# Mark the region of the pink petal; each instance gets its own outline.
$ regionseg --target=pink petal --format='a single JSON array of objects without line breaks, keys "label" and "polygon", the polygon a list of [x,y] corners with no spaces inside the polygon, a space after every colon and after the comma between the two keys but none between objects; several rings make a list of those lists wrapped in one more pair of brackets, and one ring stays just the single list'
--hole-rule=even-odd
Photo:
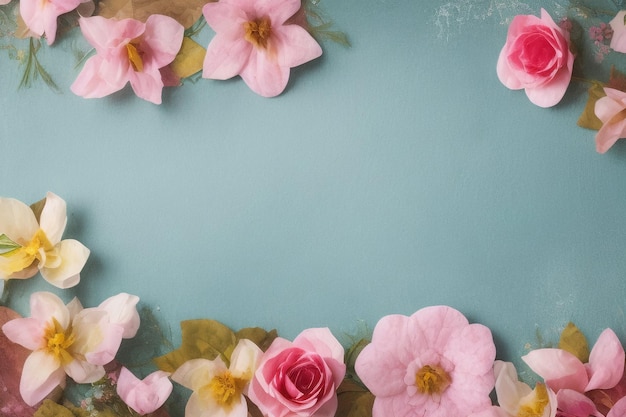
[{"label": "pink petal", "polygon": [[249,18],[244,10],[236,5],[223,1],[217,2],[208,2],[203,8],[203,14],[208,24],[216,34],[222,36],[231,41],[243,38],[244,32],[243,25]]},{"label": "pink petal", "polygon": [[133,70],[127,66],[121,61],[107,61],[97,55],[88,59],[78,76],[70,88],[75,94],[86,98],[100,98],[106,96],[122,89],[128,81],[129,77],[129,72]]},{"label": "pink petal", "polygon": [[100,16],[82,17],[79,20],[80,27],[83,35],[86,39],[96,50],[98,54],[107,59],[119,59],[119,49],[124,47],[130,41],[140,36],[145,31],[145,24],[135,19],[125,19],[121,20],[107,19]]},{"label": "pink petal", "polygon": [[42,400],[58,386],[65,383],[65,373],[57,360],[51,355],[44,353],[44,351],[36,351],[31,353],[25,362],[20,383],[20,392],[24,400],[28,405],[33,406]]},{"label": "pink petal", "polygon": [[570,52],[568,59],[567,67],[561,68],[557,74],[549,83],[533,88],[527,88],[525,89],[527,96],[532,103],[538,106],[546,108],[554,106],[563,98],[571,80],[571,76],[574,58]]},{"label": "pink petal", "polygon": [[280,66],[273,60],[268,58],[266,53],[253,50],[246,65],[239,74],[251,90],[264,97],[273,97],[278,95],[284,91],[289,80],[290,68]]},{"label": "pink petal", "polygon": [[[243,38],[239,38],[235,40],[230,39],[218,33],[212,40],[208,46],[203,65],[203,77],[212,79],[225,80],[240,74],[243,69],[247,64],[252,53],[253,46]],[[207,3],[211,5],[217,3]]]},{"label": "pink petal", "polygon": [[122,367],[117,382],[117,393],[127,405],[141,415],[149,414],[160,408],[169,396],[173,388],[172,384],[168,378],[168,373],[160,371],[155,372],[147,376],[143,381],[134,376],[127,368]]},{"label": "pink petal", "polygon": [[20,318],[9,321],[2,326],[2,330],[8,339],[32,351],[39,349],[44,346],[44,339],[45,323],[32,318]]},{"label": "pink petal", "polygon": [[583,364],[575,356],[568,352],[561,349],[537,349],[522,357],[522,360],[527,363],[532,370],[544,379],[547,385],[556,392],[562,389],[572,389],[579,392],[583,391],[588,382],[587,373]]},{"label": "pink petal", "polygon": [[277,27],[282,25],[300,9],[301,5],[301,0],[256,0],[254,3],[257,13],[256,18],[264,16],[270,16],[272,27]]},{"label": "pink petal", "polygon": [[150,15],[146,21],[140,49],[148,55],[148,59],[153,62],[156,67],[160,68],[171,63],[174,59],[181,48],[184,31],[184,27],[171,17],[160,15]]},{"label": "pink petal", "polygon": [[156,104],[161,104],[162,100],[162,95],[163,83],[160,72],[158,70],[150,71],[144,67],[144,71],[140,72],[134,72],[130,73],[129,80],[133,90],[138,97]]},{"label": "pink petal", "polygon": [[568,389],[562,389],[557,394],[558,409],[567,416],[586,417],[593,416],[602,417],[602,414],[598,412],[594,403],[582,393]]},{"label": "pink petal", "polygon": [[70,323],[70,314],[68,309],[60,298],[54,294],[49,292],[36,292],[31,295],[30,300],[30,305],[31,317],[47,324],[52,324],[52,318],[56,319],[63,329],[67,329]]},{"label": "pink petal", "polygon": [[587,367],[590,379],[584,391],[589,391],[595,389],[609,389],[614,387],[621,379],[624,371],[625,353],[621,343],[614,332],[610,329],[606,329],[600,335],[590,353],[589,361]]},{"label": "pink petal", "polygon": [[303,28],[297,25],[286,25],[272,30],[272,47],[276,49],[277,55],[278,65],[285,67],[294,67],[303,64],[316,58],[322,55],[322,50],[320,46],[310,34]]},{"label": "pink petal", "polygon": [[614,50],[622,53],[626,53],[626,26],[624,22],[624,18],[626,15],[626,11],[619,11],[616,15],[609,23],[613,32],[610,43],[610,47]]}]

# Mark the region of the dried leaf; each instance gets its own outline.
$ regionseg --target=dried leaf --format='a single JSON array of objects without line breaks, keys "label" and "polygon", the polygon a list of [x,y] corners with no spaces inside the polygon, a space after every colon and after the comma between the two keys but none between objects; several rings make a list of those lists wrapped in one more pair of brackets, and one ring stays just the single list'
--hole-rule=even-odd
[{"label": "dried leaf", "polygon": [[182,44],[181,49],[174,60],[170,65],[174,73],[180,78],[186,78],[193,75],[202,70],[204,59],[207,51],[195,41],[188,37],[184,37]]},{"label": "dried leaf", "polygon": [[[0,371],[0,404],[4,414],[0,414],[15,417],[32,417],[36,410],[24,403],[19,392],[19,386],[23,365],[30,352],[21,346],[12,342],[0,330],[0,356],[1,360]],[[11,320],[21,317],[17,312],[5,307],[0,307],[0,326]]]},{"label": "dried leaf", "polygon": [[597,100],[606,95],[603,88],[602,84],[594,82],[588,90],[588,99],[585,108],[579,118],[577,124],[581,127],[594,130],[598,130],[602,127],[603,123],[595,114],[595,104]]},{"label": "dried leaf", "polygon": [[79,417],[79,415],[75,414],[69,409],[65,407],[50,400],[44,400],[44,401],[34,414],[33,417]]},{"label": "dried leaf", "polygon": [[236,334],[237,340],[244,339],[248,339],[255,343],[262,351],[266,351],[277,336],[277,330],[266,331],[265,329],[255,327],[253,328],[246,328],[239,330]]},{"label": "dried leaf", "polygon": [[558,347],[574,355],[582,362],[587,363],[589,359],[589,347],[586,339],[584,335],[577,326],[576,326],[571,322],[569,322],[562,332],[560,338]]},{"label": "dried leaf", "polygon": [[161,370],[168,372],[173,372],[181,365],[185,362],[191,359],[203,358],[212,360],[219,356],[228,363],[228,360],[237,342],[237,338],[231,329],[218,321],[205,319],[199,319],[197,320],[189,320],[181,322],[182,338],[181,346],[177,349],[165,355],[155,358],[154,361]]},{"label": "dried leaf", "polygon": [[173,18],[187,28],[193,25],[202,15],[202,7],[207,3],[214,0],[101,0],[99,3],[99,10],[97,14],[104,17],[120,19],[127,18],[133,18],[145,22],[150,15],[159,14],[169,16]]},{"label": "dried leaf", "polygon": [[374,395],[362,386],[349,379],[344,379],[344,380],[337,390],[338,400],[338,407],[335,415],[345,417],[371,417],[374,400]]}]

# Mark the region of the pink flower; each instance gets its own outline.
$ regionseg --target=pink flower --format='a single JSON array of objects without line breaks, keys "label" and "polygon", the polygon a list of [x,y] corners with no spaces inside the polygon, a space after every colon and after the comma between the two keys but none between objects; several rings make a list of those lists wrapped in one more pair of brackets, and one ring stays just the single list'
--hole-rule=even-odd
[{"label": "pink flower", "polygon": [[57,28],[57,20],[59,16],[74,10],[81,4],[81,0],[20,0],[20,14],[26,25],[32,33],[41,36],[45,33],[47,42],[50,46],[55,41]]},{"label": "pink flower", "polygon": [[621,380],[624,370],[625,352],[618,338],[611,329],[607,329],[602,332],[590,353],[589,362],[584,364],[572,354],[562,349],[552,348],[534,350],[522,357],[531,369],[545,380],[546,384],[558,394],[559,390],[567,389],[582,393],[596,389],[607,389],[612,388]]},{"label": "pink flower", "polygon": [[[97,381],[105,375],[104,365],[112,361],[116,354],[126,329],[123,325],[102,308],[90,308],[84,309],[76,298],[66,305],[56,295],[46,292],[33,293],[30,300],[31,317],[14,319],[3,325],[2,329],[8,339],[32,351],[24,364],[20,384],[20,392],[25,402],[32,407],[58,386],[65,386],[66,374],[78,383],[89,383]],[[115,302],[121,309],[135,309],[136,301],[124,293],[111,298],[120,297],[130,301],[125,305]],[[122,316],[133,315],[122,312]]]},{"label": "pink flower", "polygon": [[327,328],[306,329],[291,342],[281,338],[276,338],[263,356],[251,382],[248,393],[250,400],[258,406],[265,417],[334,417],[338,403],[336,390],[344,377],[346,368],[343,362],[344,349]]},{"label": "pink flower", "polygon": [[172,392],[173,386],[168,377],[169,373],[161,371],[157,371],[152,373],[142,380],[139,379],[126,368],[122,366],[117,382],[117,392],[121,399],[131,408],[140,415],[150,414],[162,406]]},{"label": "pink flower", "polygon": [[257,94],[267,97],[279,95],[285,88],[289,78],[290,68],[300,65],[320,56],[322,51],[319,45],[305,29],[299,25],[286,23],[301,7],[301,0],[221,0],[217,2],[208,2],[202,10],[207,22],[216,33],[208,47],[203,68],[203,77],[213,79],[224,80],[240,75],[247,85]]},{"label": "pink flower", "polygon": [[611,37],[610,47],[614,50],[622,53],[626,53],[626,25],[624,19],[626,15],[626,11],[621,11],[608,23],[613,31],[612,38]]},{"label": "pink flower", "polygon": [[79,23],[83,34],[87,40],[96,50],[97,54],[89,59],[71,87],[73,93],[86,98],[100,98],[122,89],[129,81],[136,95],[155,104],[160,104],[163,85],[160,69],[173,61],[181,47],[184,30],[183,26],[172,18],[161,15],[150,15],[145,24],[135,19],[112,20],[98,16],[80,19]]},{"label": "pink flower", "polygon": [[364,348],[356,360],[355,368],[358,376],[374,395],[373,417],[401,416],[406,417],[444,417],[469,415],[486,409],[492,405],[489,395],[494,385],[493,365],[495,357],[495,346],[489,329],[479,324],[470,324],[460,312],[448,306],[437,306],[421,309],[411,316],[393,315],[383,317],[375,327],[371,343]]},{"label": "pink flower", "polygon": [[558,26],[546,11],[541,9],[541,18],[531,15],[519,15],[514,18],[509,28],[506,42],[499,56],[497,64],[497,73],[501,82],[510,89],[524,89],[531,102],[541,107],[550,107],[556,105],[563,97],[571,79],[574,57],[569,48],[569,33]]},{"label": "pink flower", "polygon": [[596,135],[596,150],[600,153],[604,153],[614,145],[618,139],[626,137],[626,93],[612,88],[604,88],[606,95],[597,100],[595,106],[595,115],[604,123]]}]

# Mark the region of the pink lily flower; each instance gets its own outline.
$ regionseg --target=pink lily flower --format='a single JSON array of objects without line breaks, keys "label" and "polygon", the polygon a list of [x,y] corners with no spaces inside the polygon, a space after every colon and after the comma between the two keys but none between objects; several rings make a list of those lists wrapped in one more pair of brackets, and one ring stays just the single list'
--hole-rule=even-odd
[{"label": "pink lily flower", "polygon": [[[50,45],[55,42],[57,27],[57,20],[60,15],[73,11],[82,3],[91,0],[20,0],[20,14],[26,25],[32,33],[40,37],[45,33],[48,45]],[[8,4],[9,0],[1,3],[0,4]]]},{"label": "pink lily flower", "polygon": [[157,371],[152,373],[142,380],[139,379],[126,368],[122,366],[117,382],[117,392],[121,399],[131,408],[140,415],[144,415],[152,413],[161,407],[167,399],[173,390],[173,386],[170,380],[168,379],[169,373],[161,371]]},{"label": "pink lily flower", "polygon": [[160,15],[151,15],[145,23],[132,19],[114,20],[96,16],[88,18],[81,18],[79,22],[83,34],[87,40],[96,50],[97,54],[87,60],[81,72],[70,88],[74,93],[85,98],[100,98],[121,90],[129,81],[136,95],[155,104],[160,104],[162,91],[164,84],[159,70],[173,61],[181,47],[184,31],[183,26],[171,17]]},{"label": "pink lily flower", "polygon": [[286,23],[301,7],[301,0],[221,0],[217,2],[208,2],[202,10],[208,24],[217,33],[208,46],[203,67],[203,78],[226,80],[239,74],[246,84],[257,94],[267,97],[277,96],[286,88],[291,68],[305,63],[320,56],[322,52],[321,47],[307,31],[299,25]]},{"label": "pink lily flower", "polygon": [[30,300],[31,317],[14,319],[4,324],[2,330],[8,339],[32,351],[25,361],[20,382],[20,393],[25,403],[33,406],[42,400],[58,386],[65,387],[66,375],[78,383],[93,383],[105,375],[104,366],[114,359],[129,322],[120,321],[119,317],[134,316],[125,310],[136,310],[137,297],[120,294],[111,298],[115,300],[119,298],[126,300],[125,304],[115,301],[111,304],[117,305],[126,311],[114,317],[101,307],[84,309],[76,298],[66,305],[58,296],[47,292],[33,293]]},{"label": "pink lily flower", "polygon": [[615,386],[621,379],[624,371],[625,352],[618,338],[611,329],[607,329],[602,332],[591,351],[588,363],[584,364],[574,355],[564,350],[554,348],[533,350],[522,358],[532,370],[543,378],[548,386],[558,394],[559,390],[569,389],[581,393],[596,389],[609,389]]}]

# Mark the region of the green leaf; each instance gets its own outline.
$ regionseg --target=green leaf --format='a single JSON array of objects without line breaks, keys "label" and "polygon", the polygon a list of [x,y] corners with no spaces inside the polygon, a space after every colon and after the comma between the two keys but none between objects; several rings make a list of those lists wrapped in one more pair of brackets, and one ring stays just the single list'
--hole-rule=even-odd
[{"label": "green leaf", "polygon": [[3,235],[0,235],[0,255],[2,255],[10,252],[21,247],[22,246],[13,241],[7,236],[5,234],[1,234]]},{"label": "green leaf", "polygon": [[257,327],[250,328],[246,328],[239,330],[236,334],[237,340],[245,339],[249,339],[259,347],[262,351],[266,351],[277,336],[277,331],[274,329],[268,332],[264,329]]},{"label": "green leaf", "polygon": [[579,359],[582,363],[587,363],[589,359],[589,347],[585,337],[578,327],[571,322],[569,322],[562,332],[559,342],[559,348],[571,353]]},{"label": "green leaf", "polygon": [[232,352],[237,342],[237,338],[234,332],[229,328],[218,321],[205,319],[199,319],[197,320],[189,320],[181,322],[182,340],[181,346],[177,349],[167,354],[154,359],[155,364],[162,370],[168,372],[173,372],[185,362],[192,359],[202,358],[212,360],[219,356],[228,364]]},{"label": "green leaf", "polygon": [[595,114],[595,104],[597,100],[606,95],[602,84],[594,82],[588,90],[588,99],[585,108],[579,118],[577,124],[582,127],[594,130],[598,130],[602,127],[603,123]]},{"label": "green leaf", "polygon": [[338,402],[338,406],[336,416],[349,417],[371,417],[374,398],[373,394],[359,384],[347,378],[346,378],[338,388],[337,392]]}]

